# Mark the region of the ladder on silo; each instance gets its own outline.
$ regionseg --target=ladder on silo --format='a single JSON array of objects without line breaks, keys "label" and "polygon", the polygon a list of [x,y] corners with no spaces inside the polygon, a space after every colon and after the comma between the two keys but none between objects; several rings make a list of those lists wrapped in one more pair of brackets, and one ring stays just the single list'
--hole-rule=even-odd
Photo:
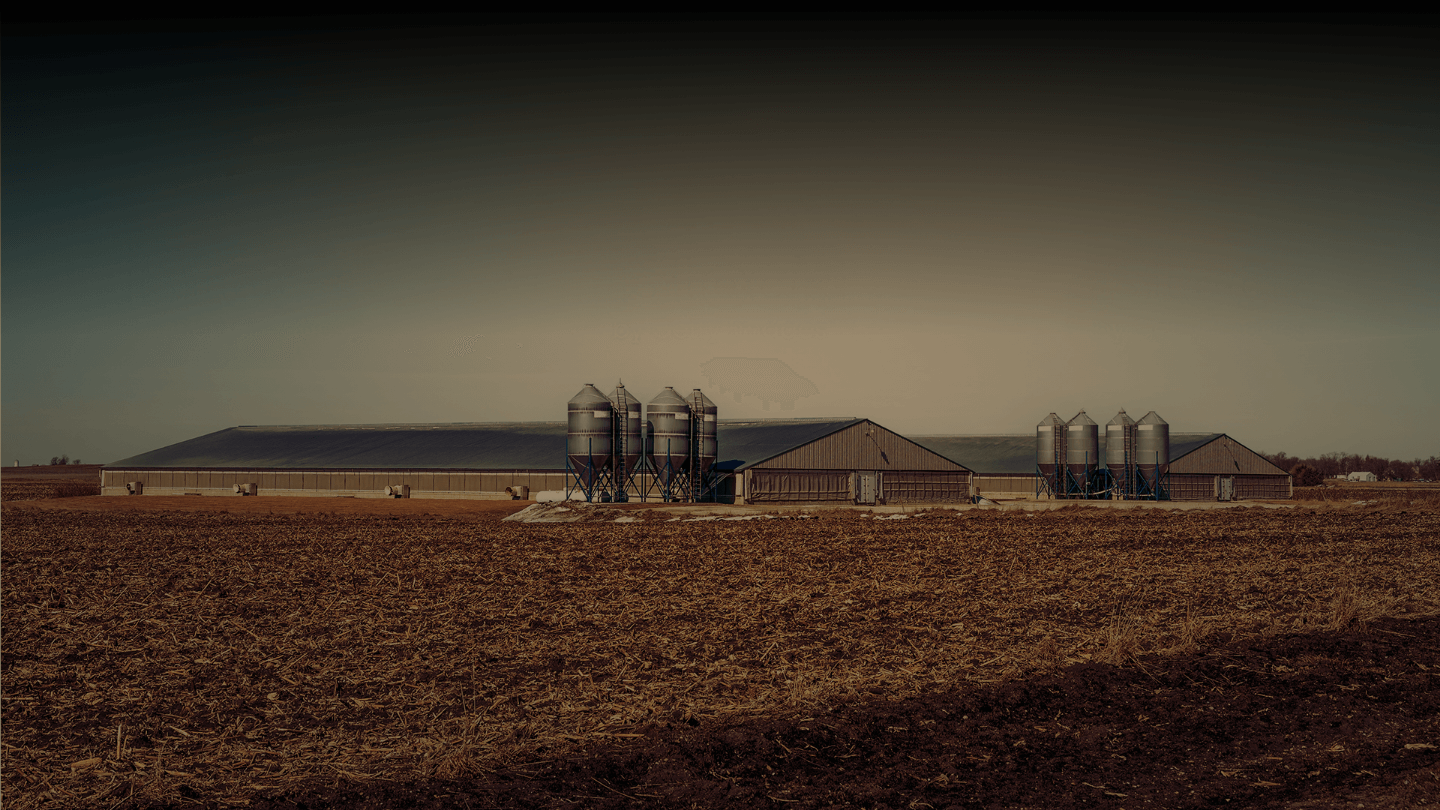
[{"label": "ladder on silo", "polygon": [[1136,457],[1137,427],[1133,424],[1122,426],[1124,462],[1123,472],[1124,480],[1121,490],[1124,498],[1129,499],[1135,497],[1135,472],[1137,461]]},{"label": "ladder on silo", "polygon": [[1053,495],[1056,499],[1068,497],[1068,426],[1062,424],[1054,426],[1053,432],[1053,453],[1055,461],[1055,468],[1053,486]]},{"label": "ladder on silo", "polygon": [[612,461],[612,477],[613,487],[612,502],[626,501],[626,486],[628,482],[626,472],[628,421],[628,395],[619,398],[619,412],[612,421],[614,436],[612,443],[614,450]]},{"label": "ladder on silo", "polygon": [[700,467],[701,451],[701,442],[704,430],[702,396],[697,392],[692,398],[691,408],[692,422],[692,436],[690,446],[690,466],[691,502],[697,503],[701,500],[703,488],[703,472]]}]

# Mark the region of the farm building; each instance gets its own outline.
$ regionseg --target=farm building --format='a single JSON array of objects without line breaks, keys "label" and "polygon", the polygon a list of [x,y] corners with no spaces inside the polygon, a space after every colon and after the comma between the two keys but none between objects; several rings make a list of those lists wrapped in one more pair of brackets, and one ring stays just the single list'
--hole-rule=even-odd
[{"label": "farm building", "polygon": [[[254,485],[258,495],[385,497],[386,487],[408,487],[409,497],[508,499],[507,489],[524,486],[532,492],[565,489],[567,424],[563,422],[401,425],[233,427],[116,462],[102,469],[102,493],[109,495],[127,495],[133,482],[143,494],[231,495],[237,486]],[[796,419],[788,420],[721,420],[718,424],[716,469],[726,476],[719,490],[721,501],[760,503],[809,502],[909,503],[970,501],[972,480],[969,468],[866,419]]]},{"label": "farm building", "polygon": [[1173,453],[1169,471],[1171,500],[1200,500],[1287,499],[1293,495],[1291,475],[1227,435],[1221,434],[1181,454]]},{"label": "farm building", "polygon": [[[1223,433],[1178,433],[1170,435],[1170,500],[1285,499],[1291,497],[1291,479],[1287,473]],[[1039,489],[1036,471],[1035,439],[1033,435],[989,435],[985,436],[915,436],[916,442],[946,457],[956,459],[973,469],[977,495],[992,499],[1022,499],[1035,497]],[[1106,436],[1102,431],[1097,437],[1102,458],[1106,447]]]}]

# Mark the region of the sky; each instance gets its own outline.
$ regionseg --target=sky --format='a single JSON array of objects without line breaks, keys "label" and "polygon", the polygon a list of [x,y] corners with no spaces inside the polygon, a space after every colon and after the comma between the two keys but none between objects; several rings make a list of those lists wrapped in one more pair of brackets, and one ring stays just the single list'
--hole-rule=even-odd
[{"label": "sky", "polygon": [[0,459],[30,465],[60,454],[105,463],[234,425],[563,420],[566,401],[589,382],[608,392],[619,379],[644,402],[666,387],[706,389],[725,418],[862,416],[909,435],[1030,433],[1043,416],[1158,412],[1178,432],[1225,432],[1259,452],[1349,452],[1408,458],[1440,454],[1440,51],[1436,17],[1115,18],[669,17],[599,15],[140,20],[5,26],[3,272],[0,276]]}]

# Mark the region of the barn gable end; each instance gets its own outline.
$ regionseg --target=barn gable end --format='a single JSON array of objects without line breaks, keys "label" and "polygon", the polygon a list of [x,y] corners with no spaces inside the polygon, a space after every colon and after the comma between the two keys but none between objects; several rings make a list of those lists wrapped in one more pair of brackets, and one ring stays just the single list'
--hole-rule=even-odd
[{"label": "barn gable end", "polygon": [[1171,461],[1170,474],[1251,475],[1285,475],[1289,474],[1227,435],[1223,434]]},{"label": "barn gable end", "polygon": [[967,468],[913,441],[868,420],[861,421],[766,459],[750,464],[748,468],[807,470],[844,470],[970,472]]}]

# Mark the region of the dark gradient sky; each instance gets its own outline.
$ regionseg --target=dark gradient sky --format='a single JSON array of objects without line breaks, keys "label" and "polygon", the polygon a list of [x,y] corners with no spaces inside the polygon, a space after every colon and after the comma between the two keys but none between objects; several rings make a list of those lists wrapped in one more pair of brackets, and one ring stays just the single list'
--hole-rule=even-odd
[{"label": "dark gradient sky", "polygon": [[[105,462],[235,424],[537,420],[563,418],[563,403],[588,381],[608,390],[619,376],[646,401],[662,386],[707,386],[699,365],[714,357],[779,358],[819,389],[779,416],[865,416],[907,433],[1027,433],[1046,413],[1159,411],[1178,431],[1224,430],[1258,451],[1440,454],[1440,227],[1440,55],[1435,18],[1062,19],[388,18],[7,25],[4,47],[3,459],[30,464],[63,452]],[[767,415],[756,398],[719,398],[723,417]]]}]

